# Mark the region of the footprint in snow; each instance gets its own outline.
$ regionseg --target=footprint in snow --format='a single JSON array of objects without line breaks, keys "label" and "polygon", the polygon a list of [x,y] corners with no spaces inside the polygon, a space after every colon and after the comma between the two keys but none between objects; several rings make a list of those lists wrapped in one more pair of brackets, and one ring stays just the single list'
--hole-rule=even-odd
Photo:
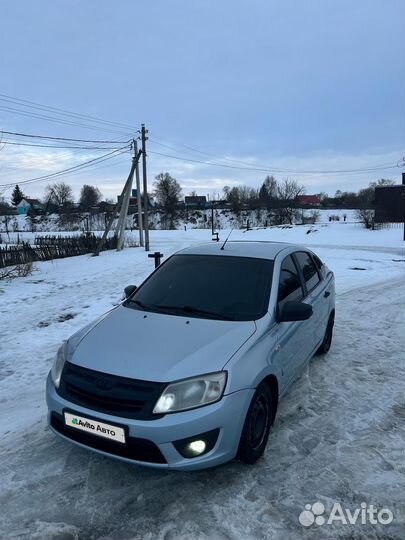
[{"label": "footprint in snow", "polygon": [[65,322],[65,321],[73,319],[76,315],[77,314],[68,313],[66,314],[61,315],[57,318],[57,322]]},{"label": "footprint in snow", "polygon": [[[72,319],[75,318],[76,314],[68,313],[61,315],[57,317],[56,322],[61,323]],[[51,322],[49,321],[40,321],[37,326],[40,328],[44,328],[50,326]]]},{"label": "footprint in snow", "polygon": [[50,323],[46,321],[40,321],[37,326],[40,328],[43,328],[48,327]]}]

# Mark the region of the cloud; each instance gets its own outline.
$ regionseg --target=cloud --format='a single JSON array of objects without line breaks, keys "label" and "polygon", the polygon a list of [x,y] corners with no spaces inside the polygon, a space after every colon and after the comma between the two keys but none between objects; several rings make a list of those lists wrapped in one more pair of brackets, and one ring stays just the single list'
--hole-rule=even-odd
[{"label": "cloud", "polygon": [[[319,192],[324,191],[332,194],[338,189],[356,191],[370,182],[382,177],[399,179],[401,170],[396,165],[402,154],[400,149],[396,151],[379,151],[355,154],[347,154],[335,152],[331,150],[323,152],[304,155],[287,155],[274,157],[270,155],[252,156],[228,155],[212,161],[226,165],[227,167],[214,166],[201,163],[185,164],[177,160],[151,157],[149,161],[149,167],[152,175],[165,169],[178,179],[184,191],[201,189],[205,192],[221,191],[225,185],[231,185],[245,184],[258,188],[268,174],[273,174],[277,179],[294,178],[306,186],[307,191]],[[355,169],[372,169],[380,166],[390,164],[392,168],[356,172]],[[330,171],[348,171],[334,173]],[[249,170],[254,168],[259,170]]]},{"label": "cloud", "polygon": [[[204,163],[188,162],[155,154],[151,151],[148,155],[148,186],[152,190],[155,176],[161,172],[168,172],[180,182],[184,195],[191,191],[211,195],[221,193],[225,185],[231,186],[244,184],[259,188],[267,174],[272,174],[280,180],[287,177],[296,179],[305,186],[308,193],[317,193],[322,191],[332,194],[338,189],[356,191],[370,182],[383,177],[399,180],[401,171],[399,167],[358,172],[333,173],[327,171],[362,169],[372,169],[383,164],[396,164],[401,157],[401,149],[395,151],[380,151],[351,154],[340,153],[330,150],[314,154],[273,156],[263,154],[259,156],[247,155],[226,155],[211,160],[195,154],[173,150],[173,154],[188,159],[192,159],[226,165],[226,167]],[[99,153],[47,150],[49,149],[23,149],[6,147],[0,153],[0,184],[15,182],[56,172],[89,160],[100,155]],[[82,184],[86,183],[97,185],[105,197],[115,197],[120,193],[128,174],[131,162],[129,153],[80,172],[70,173],[60,179],[70,184],[78,197]],[[30,196],[41,196],[46,185],[52,180],[42,182],[27,184],[26,191]],[[325,171],[325,173],[306,172],[303,171]]]}]

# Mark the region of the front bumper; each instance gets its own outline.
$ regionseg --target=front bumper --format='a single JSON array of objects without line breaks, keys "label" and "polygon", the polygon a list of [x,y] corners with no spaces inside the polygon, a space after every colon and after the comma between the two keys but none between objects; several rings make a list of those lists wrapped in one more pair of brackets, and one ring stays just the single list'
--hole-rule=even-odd
[{"label": "front bumper", "polygon": [[[197,470],[215,466],[229,461],[235,457],[237,452],[241,433],[248,408],[254,393],[254,389],[246,389],[224,396],[219,402],[189,411],[169,414],[155,420],[145,421],[118,417],[105,414],[71,403],[58,395],[49,374],[47,381],[46,394],[48,409],[48,422],[52,430],[59,435],[79,445],[93,450],[99,453],[125,461],[158,468],[169,468],[183,470]],[[54,419],[58,416],[63,417],[64,410],[74,411],[79,415],[86,417],[95,418],[106,423],[117,424],[125,427],[132,445],[143,444],[147,453],[148,443],[155,444],[163,458],[163,463],[153,462],[130,458],[130,449],[119,449],[119,455],[107,445],[100,445],[96,448],[86,444],[86,440],[72,440],[50,417],[55,412]],[[176,449],[172,442],[196,436],[219,428],[219,434],[213,449],[200,457],[184,458]],[[101,439],[95,435],[90,437]]]}]

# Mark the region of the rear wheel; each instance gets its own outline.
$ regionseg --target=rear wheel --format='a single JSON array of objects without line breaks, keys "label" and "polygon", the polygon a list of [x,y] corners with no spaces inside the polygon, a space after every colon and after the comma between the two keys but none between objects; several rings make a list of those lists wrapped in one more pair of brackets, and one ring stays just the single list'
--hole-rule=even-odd
[{"label": "rear wheel", "polygon": [[317,355],[325,354],[328,352],[331,346],[333,335],[334,318],[334,314],[331,314],[329,318],[327,326],[322,344],[320,346],[316,352]]},{"label": "rear wheel", "polygon": [[270,427],[273,422],[275,412],[273,407],[273,403],[271,391],[269,387],[266,383],[262,382],[257,388],[250,405],[245,421],[239,445],[238,456],[241,461],[248,464],[253,464],[260,458],[265,449],[269,435]]}]

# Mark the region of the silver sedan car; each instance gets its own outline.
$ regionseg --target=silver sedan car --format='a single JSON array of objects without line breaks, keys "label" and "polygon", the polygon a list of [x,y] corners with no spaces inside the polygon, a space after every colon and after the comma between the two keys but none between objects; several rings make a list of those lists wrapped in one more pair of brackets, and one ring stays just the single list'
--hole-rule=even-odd
[{"label": "silver sedan car", "polygon": [[229,242],[224,245],[213,243],[183,250],[166,259],[139,287],[127,286],[125,301],[72,336],[60,348],[48,377],[46,393],[49,425],[54,432],[73,443],[128,462],[163,468],[195,470],[215,466],[236,458],[246,463],[254,463],[264,452],[280,399],[314,354],[328,352],[331,344],[335,313],[334,273],[311,251],[299,245],[265,242]]}]

